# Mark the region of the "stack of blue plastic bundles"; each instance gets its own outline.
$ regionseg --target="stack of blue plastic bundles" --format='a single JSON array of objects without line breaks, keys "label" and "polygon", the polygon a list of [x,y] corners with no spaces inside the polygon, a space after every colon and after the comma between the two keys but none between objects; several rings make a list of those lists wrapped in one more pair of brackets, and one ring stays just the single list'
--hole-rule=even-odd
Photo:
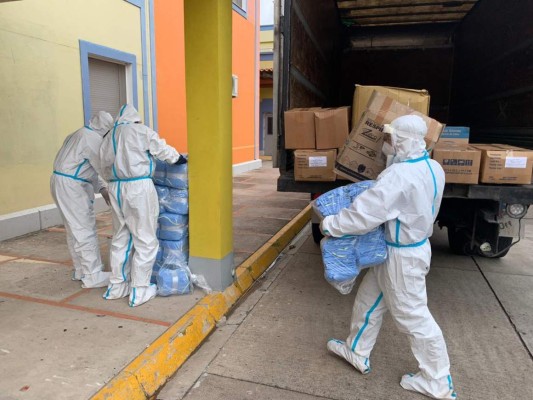
[{"label": "stack of blue plastic bundles", "polygon": [[158,287],[158,294],[164,296],[189,293],[191,289],[191,276],[188,266],[189,251],[188,240],[188,174],[187,164],[177,165],[170,165],[165,163],[157,162],[154,174],[154,180],[159,198],[160,210],[157,235],[159,240],[159,248],[156,261],[152,271],[152,283],[156,283]]},{"label": "stack of blue plastic bundles", "polygon": [[162,267],[166,267],[173,266],[181,268],[188,268],[189,247],[188,240],[188,236],[178,241],[173,241],[159,240],[159,248],[157,254],[156,261],[153,268],[151,282],[153,283],[157,283],[157,274]]},{"label": "stack of blue plastic bundles", "polygon": [[[343,294],[348,294],[352,289],[356,279],[362,269],[383,263],[388,258],[383,225],[370,232],[364,235],[346,236],[341,238],[325,237],[321,243],[321,247],[325,271],[325,279]],[[344,208],[349,207],[356,197],[363,192],[373,186],[374,181],[365,181],[338,188],[326,193],[315,200],[314,206],[323,216],[336,215]]]},{"label": "stack of blue plastic bundles", "polygon": [[189,208],[188,199],[188,189],[179,189],[167,188],[168,192],[163,201],[163,205],[166,212],[171,213],[183,215],[188,215],[188,206]]},{"label": "stack of blue plastic bundles", "polygon": [[153,176],[153,180],[155,185],[161,186],[165,186],[166,169],[167,163],[163,161],[156,159],[156,167]]},{"label": "stack of blue plastic bundles", "polygon": [[169,268],[163,268],[159,270],[156,280],[158,291],[159,296],[168,296],[176,294],[180,295],[190,293],[192,289],[192,285],[188,269],[182,268],[177,268],[173,269]]},{"label": "stack of blue plastic bundles", "polygon": [[168,199],[170,189],[164,186],[162,186],[156,185],[155,187],[156,189],[159,201],[159,212],[160,214],[166,212],[165,203],[167,203],[167,197]]},{"label": "stack of blue plastic bundles", "polygon": [[167,165],[166,167],[165,184],[166,186],[178,189],[184,189],[188,188],[188,165],[186,162],[185,164],[175,165]]},{"label": "stack of blue plastic bundles", "polygon": [[177,241],[181,240],[188,235],[188,215],[173,214],[168,212],[159,215],[158,221],[159,225],[159,239],[166,240]]}]

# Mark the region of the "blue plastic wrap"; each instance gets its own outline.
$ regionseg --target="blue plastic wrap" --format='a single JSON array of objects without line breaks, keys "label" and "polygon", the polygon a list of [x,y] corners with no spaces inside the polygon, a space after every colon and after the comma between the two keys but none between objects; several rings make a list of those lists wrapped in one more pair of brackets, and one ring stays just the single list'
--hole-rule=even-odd
[{"label": "blue plastic wrap", "polygon": [[181,266],[188,266],[189,251],[188,238],[186,235],[182,240],[176,241],[172,241],[160,240],[159,247],[156,258],[156,262],[162,265]]},{"label": "blue plastic wrap", "polygon": [[357,236],[358,240],[356,247],[356,251],[357,263],[361,269],[370,267],[384,263],[386,261],[388,254],[387,246],[385,240],[385,231],[382,225],[375,230],[365,235]]},{"label": "blue plastic wrap", "polygon": [[179,189],[167,188],[169,193],[165,196],[162,201],[160,197],[160,202],[162,202],[166,212],[171,213],[183,215],[187,215],[189,210],[188,193],[188,189]]},{"label": "blue plastic wrap", "polygon": [[156,277],[158,291],[158,295],[163,296],[189,294],[192,290],[191,276],[188,268],[169,268],[163,265],[159,270]]},{"label": "blue plastic wrap", "polygon": [[166,162],[155,159],[155,170],[153,176],[153,180],[156,185],[164,186],[165,184],[166,170],[167,164]]},{"label": "blue plastic wrap", "polygon": [[[327,281],[344,295],[350,293],[357,277],[362,269],[381,264],[386,261],[388,255],[385,240],[384,227],[382,226],[364,235],[351,235],[340,238],[326,237],[321,242],[322,257],[325,269],[324,273]],[[335,189],[320,196],[314,203],[315,209],[324,216],[336,215],[344,208],[349,207],[358,195],[373,186],[374,181],[364,181]]]},{"label": "blue plastic wrap", "polygon": [[180,189],[184,189],[188,188],[188,163],[178,165],[167,165],[166,168],[165,185],[173,188]]},{"label": "blue plastic wrap", "polygon": [[155,186],[157,193],[158,197],[160,214],[165,213],[166,209],[165,205],[168,201],[167,197],[168,199],[170,189],[164,186],[160,186],[156,184]]},{"label": "blue plastic wrap", "polygon": [[344,295],[350,293],[357,277],[362,270],[385,262],[387,258],[387,247],[385,242],[384,229],[382,226],[367,234],[358,236],[346,236],[341,238],[325,237],[321,242],[322,256],[325,270],[324,273],[325,279]]},{"label": "blue plastic wrap", "polygon": [[316,199],[314,203],[315,208],[324,216],[336,215],[344,208],[349,207],[353,201],[358,195],[371,187],[375,184],[375,181],[363,181],[357,183],[351,184],[341,187],[335,189],[323,194]]},{"label": "blue plastic wrap", "polygon": [[159,261],[156,261],[153,266],[152,271],[150,282],[150,283],[157,284],[157,275],[162,265]]},{"label": "blue plastic wrap", "polygon": [[163,213],[158,217],[159,228],[158,235],[159,239],[165,240],[178,241],[188,235],[188,216],[184,215],[175,214],[167,213]]},{"label": "blue plastic wrap", "polygon": [[360,271],[360,269],[357,264],[356,248],[357,236],[349,236],[351,237],[337,238],[326,237],[321,242],[322,255],[325,268],[325,276],[326,280],[334,282],[342,282],[356,278]]}]

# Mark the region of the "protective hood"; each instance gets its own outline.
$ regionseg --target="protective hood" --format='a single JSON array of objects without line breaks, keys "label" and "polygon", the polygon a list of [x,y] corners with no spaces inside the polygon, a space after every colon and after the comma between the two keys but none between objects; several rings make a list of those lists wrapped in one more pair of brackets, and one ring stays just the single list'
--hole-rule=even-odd
[{"label": "protective hood", "polygon": [[140,122],[141,118],[137,111],[133,106],[129,104],[126,104],[122,106],[120,111],[118,115],[115,120],[116,123],[131,123]]},{"label": "protective hood", "polygon": [[397,118],[390,123],[385,125],[384,132],[391,134],[391,142],[394,153],[394,157],[393,162],[401,162],[410,159],[418,158],[424,154],[426,146],[424,139],[427,133],[427,127],[425,122],[421,117],[414,115],[407,115]]},{"label": "protective hood", "polygon": [[101,136],[105,135],[113,126],[113,117],[108,113],[104,111],[99,111],[92,117],[88,126]]}]

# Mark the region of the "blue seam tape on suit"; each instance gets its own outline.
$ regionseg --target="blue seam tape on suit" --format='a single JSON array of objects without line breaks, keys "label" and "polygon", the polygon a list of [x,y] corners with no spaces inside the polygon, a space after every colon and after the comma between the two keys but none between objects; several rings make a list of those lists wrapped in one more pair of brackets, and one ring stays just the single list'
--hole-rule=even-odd
[{"label": "blue seam tape on suit", "polygon": [[130,235],[126,252],[124,261],[122,267],[122,273],[124,281],[125,282],[127,282],[127,278],[125,272],[125,267],[129,257],[130,252],[132,245],[132,236],[130,232]]},{"label": "blue seam tape on suit", "polygon": [[425,244],[427,240],[427,238],[419,242],[414,243],[410,244],[399,244],[386,241],[386,244],[389,246],[397,248],[410,248],[419,247]]},{"label": "blue seam tape on suit", "polygon": [[76,180],[88,183],[92,183],[90,181],[82,178],[80,178],[76,176],[62,173],[57,171],[53,171],[54,174],[65,177]]},{"label": "blue seam tape on suit", "polygon": [[367,313],[365,317],[365,321],[363,325],[359,331],[356,337],[353,342],[351,350],[355,352],[355,348],[362,334],[368,325],[370,316],[375,309],[376,309],[383,297],[383,293],[380,293],[375,303],[374,304]]}]

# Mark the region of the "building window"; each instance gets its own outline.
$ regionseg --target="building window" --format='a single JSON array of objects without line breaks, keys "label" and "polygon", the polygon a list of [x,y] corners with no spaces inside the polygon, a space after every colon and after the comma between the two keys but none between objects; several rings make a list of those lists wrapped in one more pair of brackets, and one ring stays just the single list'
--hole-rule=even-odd
[{"label": "building window", "polygon": [[126,66],[124,65],[98,59],[94,58],[89,58],[90,102],[91,100],[91,114],[94,115],[98,112],[103,111],[109,112],[113,117],[117,115],[122,105],[127,103],[127,86],[131,86],[126,84]]},{"label": "building window", "polygon": [[232,3],[233,10],[240,14],[242,16],[246,18],[247,18],[248,0],[232,0],[233,5]]},{"label": "building window", "polygon": [[115,116],[122,104],[129,103],[138,108],[136,59],[135,55],[92,43],[80,40],[80,53],[84,118],[85,124],[89,123],[90,118],[98,111],[104,110]]}]

